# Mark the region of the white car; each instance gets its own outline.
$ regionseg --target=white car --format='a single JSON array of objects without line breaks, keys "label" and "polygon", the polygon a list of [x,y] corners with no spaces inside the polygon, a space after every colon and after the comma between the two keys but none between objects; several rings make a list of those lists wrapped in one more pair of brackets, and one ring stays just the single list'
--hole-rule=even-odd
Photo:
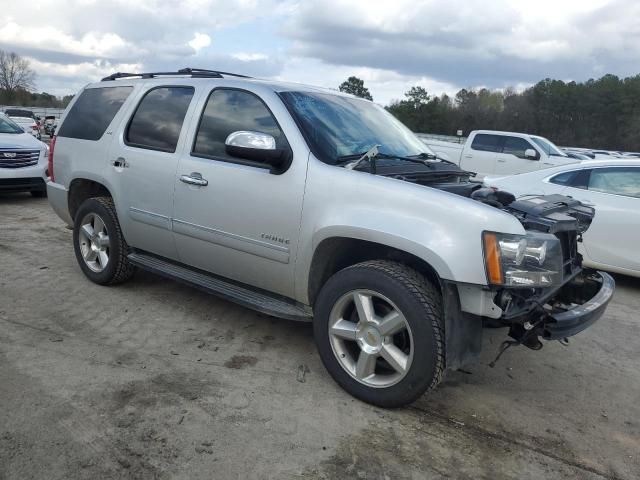
[{"label": "white car", "polygon": [[23,109],[11,108],[5,110],[3,113],[20,126],[26,133],[30,133],[39,140],[41,140],[41,135],[39,119],[35,116],[33,112]]},{"label": "white car", "polygon": [[596,214],[592,224],[585,234],[581,249],[585,265],[614,272],[640,277],[640,253],[636,243],[640,237],[640,160],[614,159],[610,160],[595,160],[507,177],[485,177],[484,182],[485,186],[498,188],[512,193],[518,197],[529,195],[558,194],[569,196],[595,207]]},{"label": "white car", "polygon": [[18,124],[4,114],[0,113],[0,191],[29,191],[35,197],[46,197],[47,162],[48,158],[48,147],[29,133],[25,132]]}]

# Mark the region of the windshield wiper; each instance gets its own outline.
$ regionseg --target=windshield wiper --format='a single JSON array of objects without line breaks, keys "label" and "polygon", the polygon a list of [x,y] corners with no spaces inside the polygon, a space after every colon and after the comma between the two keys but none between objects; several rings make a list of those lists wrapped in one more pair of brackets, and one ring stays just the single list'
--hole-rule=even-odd
[{"label": "windshield wiper", "polygon": [[444,162],[453,163],[446,160],[440,159],[435,155],[424,152],[419,154],[414,157],[409,157],[382,153],[377,149],[382,145],[375,145],[364,153],[354,154],[337,157],[337,163],[342,163],[354,159],[356,159],[346,164],[344,168],[350,170],[357,168],[360,164],[366,160],[369,160],[370,172],[376,174],[376,159],[396,159],[409,162],[416,163],[432,168],[432,165],[426,160],[432,160],[437,159]]}]

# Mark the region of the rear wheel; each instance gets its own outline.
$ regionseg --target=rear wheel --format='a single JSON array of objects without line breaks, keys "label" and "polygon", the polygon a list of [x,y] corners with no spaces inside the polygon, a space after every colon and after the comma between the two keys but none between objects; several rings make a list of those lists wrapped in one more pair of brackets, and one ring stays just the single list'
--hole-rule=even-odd
[{"label": "rear wheel", "polygon": [[342,270],[329,279],[319,294],[315,307],[314,334],[322,361],[333,378],[348,392],[363,401],[384,407],[399,407],[412,402],[440,382],[444,369],[444,334],[442,328],[442,310],[440,293],[432,284],[416,271],[404,265],[387,261],[369,261]]},{"label": "rear wheel", "polygon": [[74,249],[78,263],[86,276],[95,283],[106,285],[120,283],[130,278],[133,274],[135,269],[127,260],[128,248],[121,231],[117,218],[113,200],[109,197],[96,197],[85,200],[81,205],[76,214],[73,231]]}]

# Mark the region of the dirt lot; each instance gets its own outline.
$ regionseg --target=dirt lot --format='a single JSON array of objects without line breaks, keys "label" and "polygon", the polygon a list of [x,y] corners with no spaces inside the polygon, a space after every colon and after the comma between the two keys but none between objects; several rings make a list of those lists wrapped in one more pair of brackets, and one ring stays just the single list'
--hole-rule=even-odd
[{"label": "dirt lot", "polygon": [[505,334],[502,330],[487,331],[482,361],[465,372],[450,373],[439,389],[406,409],[385,411],[354,400],[328,378],[316,353],[310,326],[267,317],[150,274],[138,273],[128,285],[102,288],[87,281],[75,263],[70,232],[43,201],[17,194],[0,196],[0,479],[155,478],[199,479],[256,478],[391,478],[519,478],[637,479],[640,471],[640,281],[617,276],[618,290],[605,318],[564,347],[556,341],[537,353],[523,348],[509,350],[494,369],[487,367]]}]

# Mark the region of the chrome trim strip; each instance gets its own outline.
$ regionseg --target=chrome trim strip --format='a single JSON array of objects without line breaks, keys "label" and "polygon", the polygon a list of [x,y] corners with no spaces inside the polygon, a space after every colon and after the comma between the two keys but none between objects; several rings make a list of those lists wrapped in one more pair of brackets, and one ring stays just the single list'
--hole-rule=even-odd
[{"label": "chrome trim strip", "polygon": [[129,207],[129,214],[131,218],[142,223],[148,224],[154,226],[168,230],[171,230],[171,219],[167,216],[133,207]]},{"label": "chrome trim strip", "polygon": [[173,231],[182,234],[205,241],[273,260],[278,262],[288,264],[290,259],[289,248],[285,246],[275,245],[266,242],[235,234],[176,219],[172,219]]}]

